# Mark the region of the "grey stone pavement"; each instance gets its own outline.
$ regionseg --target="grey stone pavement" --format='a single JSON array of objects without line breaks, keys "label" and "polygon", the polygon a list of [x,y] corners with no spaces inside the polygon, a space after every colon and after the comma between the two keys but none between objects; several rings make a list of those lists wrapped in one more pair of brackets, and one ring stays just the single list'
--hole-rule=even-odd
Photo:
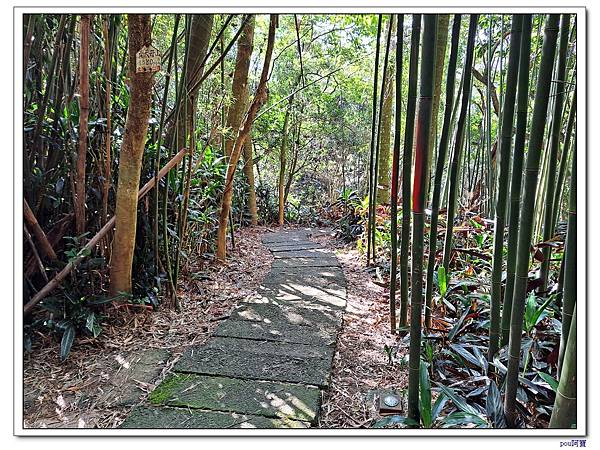
[{"label": "grey stone pavement", "polygon": [[155,388],[144,405],[136,407],[120,427],[129,429],[152,428],[308,428],[317,423],[322,391],[328,387],[337,335],[342,321],[342,312],[346,305],[346,282],[340,264],[333,253],[309,240],[309,234],[320,230],[303,229],[265,234],[262,239],[264,245],[274,254],[271,270],[254,296],[238,304],[229,318],[221,323],[213,334],[204,344],[188,348],[164,381]]}]

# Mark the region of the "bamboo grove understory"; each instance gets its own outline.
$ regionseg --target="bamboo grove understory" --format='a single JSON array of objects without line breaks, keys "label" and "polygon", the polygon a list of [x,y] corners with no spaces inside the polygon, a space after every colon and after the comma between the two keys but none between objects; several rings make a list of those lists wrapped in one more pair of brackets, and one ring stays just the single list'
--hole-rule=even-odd
[{"label": "bamboo grove understory", "polygon": [[[396,369],[408,372],[405,412],[385,418],[378,426],[439,427],[577,427],[577,375],[577,17],[573,14],[392,14],[363,15],[249,14],[28,14],[23,16],[23,277],[26,348],[38,329],[57,334],[63,361],[80,335],[99,336],[107,307],[124,304],[129,309],[184,308],[180,289],[189,275],[211,263],[226,265],[237,245],[235,232],[247,226],[314,225],[332,227],[340,240],[361,252],[364,269],[384,287],[389,311],[388,333],[408,348],[408,360]],[[150,51],[159,67],[142,68],[138,55]]]}]

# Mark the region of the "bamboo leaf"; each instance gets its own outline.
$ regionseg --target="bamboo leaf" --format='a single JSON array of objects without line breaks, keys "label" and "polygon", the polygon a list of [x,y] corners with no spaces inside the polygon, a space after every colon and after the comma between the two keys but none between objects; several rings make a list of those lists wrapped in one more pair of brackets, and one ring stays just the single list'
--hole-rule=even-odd
[{"label": "bamboo leaf", "polygon": [[548,382],[548,384],[555,393],[557,389],[559,384],[558,381],[548,374],[544,372],[539,371],[538,374],[547,384]]},{"label": "bamboo leaf", "polygon": [[506,428],[506,421],[504,415],[502,399],[499,391],[495,381],[491,380],[489,385],[488,392],[486,400],[486,410],[488,417],[495,428]]},{"label": "bamboo leaf", "polygon": [[419,370],[420,381],[419,385],[420,391],[420,402],[419,406],[422,424],[426,428],[430,428],[432,424],[431,394],[431,388],[427,366],[424,361],[421,360]]},{"label": "bamboo leaf", "polygon": [[75,329],[74,324],[70,323],[66,326],[61,340],[60,357],[62,361],[66,360],[73,344],[75,336]]}]

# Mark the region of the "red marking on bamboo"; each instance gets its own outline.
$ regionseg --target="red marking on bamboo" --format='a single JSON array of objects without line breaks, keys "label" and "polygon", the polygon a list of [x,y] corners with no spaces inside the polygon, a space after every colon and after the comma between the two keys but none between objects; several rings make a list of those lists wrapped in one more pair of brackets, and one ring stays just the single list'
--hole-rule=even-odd
[{"label": "red marking on bamboo", "polygon": [[428,138],[427,134],[422,132],[422,120],[417,120],[416,133],[415,165],[413,188],[413,212],[418,213],[423,213],[423,194],[422,196],[423,188],[423,161],[425,157],[425,150],[426,139]]}]

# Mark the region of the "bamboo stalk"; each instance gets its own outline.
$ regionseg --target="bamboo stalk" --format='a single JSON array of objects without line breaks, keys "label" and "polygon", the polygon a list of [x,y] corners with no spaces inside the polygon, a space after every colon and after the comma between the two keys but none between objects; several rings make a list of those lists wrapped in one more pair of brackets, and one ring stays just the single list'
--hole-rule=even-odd
[{"label": "bamboo stalk", "polygon": [[31,235],[28,230],[25,224],[23,224],[23,228],[24,234],[31,248],[33,256],[44,279],[48,284],[48,279],[45,268],[42,262],[38,252],[33,242]]},{"label": "bamboo stalk", "polygon": [[501,338],[500,345],[504,347],[508,342],[510,329],[513,291],[514,286],[517,242],[519,223],[520,202],[523,162],[525,151],[525,141],[527,125],[527,116],[529,89],[530,55],[531,45],[532,15],[524,15],[523,21],[519,67],[515,138],[510,189],[510,200],[508,226],[507,257],[507,272],[501,323]]},{"label": "bamboo stalk", "polygon": [[552,71],[556,50],[556,44],[560,15],[554,14],[548,16],[544,39],[532,119],[531,124],[531,135],[529,143],[523,188],[518,239],[516,268],[511,317],[511,326],[509,340],[509,351],[508,368],[506,378],[506,393],[504,401],[504,411],[509,426],[515,426],[517,421],[516,400],[518,382],[524,309],[527,286],[530,254],[529,256],[533,227],[533,217],[535,205],[535,196],[538,179],[540,157],[543,141],[543,131],[545,126],[552,75]]},{"label": "bamboo stalk", "polygon": [[[543,228],[543,242],[548,240],[554,235],[554,192],[556,188],[557,163],[560,143],[560,135],[562,127],[562,117],[566,88],[566,58],[569,36],[570,14],[563,14],[560,27],[560,41],[558,55],[558,65],[556,73],[556,92],[550,141],[550,149],[548,163],[547,181],[545,188],[545,197]],[[540,272],[541,284],[540,291],[546,293],[550,267],[551,247],[546,247],[541,250],[544,257],[541,265]]]},{"label": "bamboo stalk", "polygon": [[423,33],[427,38],[423,40],[422,53],[422,64],[420,78],[420,93],[417,123],[415,154],[415,169],[412,206],[413,226],[412,244],[411,317],[409,357],[408,413],[408,417],[419,422],[419,387],[421,340],[421,320],[423,301],[423,294],[422,290],[423,276],[424,210],[429,159],[429,151],[432,114],[432,100],[434,84],[436,28],[437,18],[436,14],[425,14]]},{"label": "bamboo stalk", "polygon": [[390,309],[390,324],[392,333],[396,333],[396,288],[398,248],[398,219],[397,215],[398,197],[399,168],[400,148],[402,103],[401,98],[402,88],[403,37],[404,21],[404,15],[399,13],[398,17],[396,50],[395,105],[395,127],[392,162],[392,172],[390,201],[391,205],[391,261],[390,284],[390,295],[389,299]]},{"label": "bamboo stalk", "polygon": [[522,29],[522,15],[515,14],[512,18],[507,80],[506,93],[503,97],[502,115],[498,156],[500,160],[497,195],[495,206],[494,253],[493,259],[492,276],[491,303],[488,360],[492,361],[499,348],[499,344],[501,313],[503,256],[507,198],[513,128],[520,48],[520,44]]},{"label": "bamboo stalk", "polygon": [[444,244],[443,261],[443,266],[447,275],[449,266],[453,232],[453,227],[457,198],[457,186],[459,166],[460,159],[464,142],[464,134],[466,117],[470,102],[472,83],[472,71],[474,48],[475,34],[477,26],[477,15],[471,15],[465,63],[463,89],[461,101],[461,108],[458,120],[455,138],[454,150],[449,170],[448,181],[449,185],[448,189],[447,210],[447,224]]},{"label": "bamboo stalk", "polygon": [[564,265],[563,307],[562,310],[562,329],[560,346],[558,364],[558,372],[560,377],[562,371],[566,348],[568,344],[567,340],[571,335],[569,330],[574,320],[574,310],[577,297],[577,274],[576,272],[577,260],[577,165],[576,140],[573,151],[569,200],[569,215]]},{"label": "bamboo stalk", "polygon": [[412,153],[414,133],[414,125],[416,106],[417,84],[418,79],[419,48],[421,36],[421,14],[413,14],[412,19],[411,46],[409,63],[408,94],[406,112],[405,133],[403,147],[402,178],[402,217],[400,263],[400,272],[401,296],[400,305],[399,324],[402,328],[408,324],[409,283],[408,270],[408,262],[410,243],[410,234],[411,218],[409,213],[410,209],[412,162]]},{"label": "bamboo stalk", "polygon": [[372,110],[370,151],[369,170],[368,199],[369,198],[367,227],[366,231],[367,237],[367,266],[370,266],[371,251],[371,247],[374,243],[371,242],[372,230],[374,223],[372,209],[372,204],[374,200],[372,196],[373,186],[376,182],[376,177],[374,173],[374,166],[376,139],[377,105],[378,73],[379,65],[380,45],[382,22],[382,16],[380,13],[378,20],[374,73],[373,80]]},{"label": "bamboo stalk", "polygon": [[26,200],[24,198],[24,203],[23,208],[24,218],[30,226],[34,235],[39,243],[41,250],[51,261],[57,261],[58,259],[56,254],[46,235],[41,227],[38,222],[34,214]]},{"label": "bamboo stalk", "polygon": [[576,312],[576,306],[574,306],[573,315],[573,324],[570,328],[568,337],[564,371],[560,376],[554,404],[549,424],[549,428],[558,428],[567,429],[576,427],[577,421],[577,339]]},{"label": "bamboo stalk", "polygon": [[91,15],[82,15],[80,21],[80,49],[79,74],[80,80],[79,95],[79,107],[80,111],[78,132],[79,136],[76,170],[74,204],[76,233],[79,235],[84,233],[86,224],[85,203],[86,186],[85,186],[88,128],[89,104],[89,43]]},{"label": "bamboo stalk", "polygon": [[426,292],[425,327],[431,327],[431,320],[433,288],[433,278],[437,247],[437,238],[439,214],[441,183],[447,156],[448,145],[451,132],[452,109],[455,91],[456,66],[461,22],[461,15],[457,13],[454,17],[452,32],[450,57],[447,74],[444,118],[439,145],[438,156],[435,173],[432,203],[432,207],[429,243],[429,251],[427,268],[426,287]]}]

